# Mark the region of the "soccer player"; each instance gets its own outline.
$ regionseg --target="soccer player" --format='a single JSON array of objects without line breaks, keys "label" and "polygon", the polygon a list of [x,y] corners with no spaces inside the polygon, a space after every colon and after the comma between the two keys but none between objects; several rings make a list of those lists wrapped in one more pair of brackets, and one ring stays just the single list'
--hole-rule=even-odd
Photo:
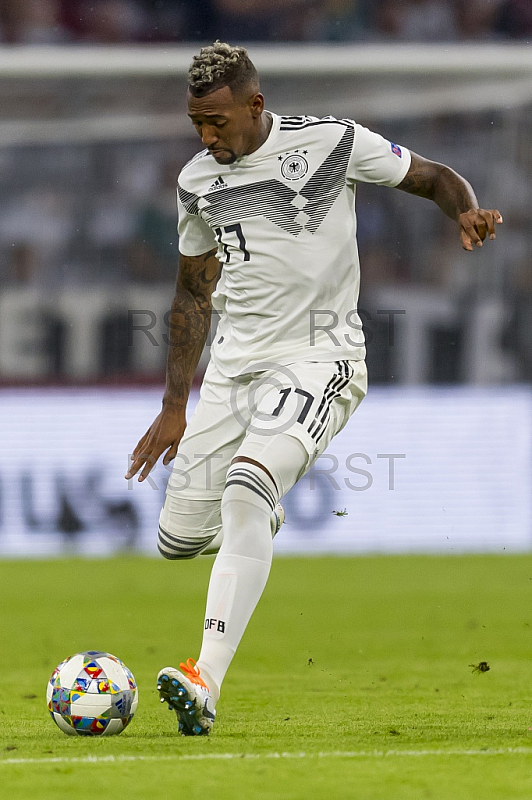
[{"label": "soccer player", "polygon": [[[204,147],[183,169],[178,180],[179,268],[172,310],[166,386],[161,412],[135,448],[127,479],[139,472],[141,482],[164,452],[164,464],[175,461],[159,523],[158,548],[165,558],[179,560],[216,552],[209,585],[200,658],[160,670],[157,683],[161,699],[177,712],[179,731],[186,736],[210,733],[223,679],[266,583],[272,560],[272,540],[284,517],[278,501],[305,473],[347,421],[366,394],[365,350],[356,308],[359,288],[359,266],[355,237],[355,189],[358,181],[380,184],[433,200],[456,223],[463,248],[470,252],[495,236],[496,225],[503,222],[499,211],[480,209],[471,185],[450,168],[421,157],[350,120],[307,116],[279,116],[265,109],[257,72],[244,48],[216,42],[195,56],[188,75],[188,112]],[[213,306],[221,316],[196,411],[186,427],[185,410],[194,373],[207,338]]]}]

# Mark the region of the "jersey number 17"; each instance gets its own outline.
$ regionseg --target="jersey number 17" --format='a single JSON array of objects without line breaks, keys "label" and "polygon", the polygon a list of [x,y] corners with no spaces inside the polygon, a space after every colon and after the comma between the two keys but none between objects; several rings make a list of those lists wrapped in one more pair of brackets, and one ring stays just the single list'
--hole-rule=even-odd
[{"label": "jersey number 17", "polygon": [[250,261],[250,254],[246,247],[246,240],[243,233],[240,222],[235,224],[216,228],[214,230],[219,242],[222,246],[226,257],[225,259],[225,263],[229,263],[230,259],[230,254],[228,244],[222,240],[223,233],[229,234],[234,233],[238,240],[238,246],[240,250],[244,255],[244,262]]}]

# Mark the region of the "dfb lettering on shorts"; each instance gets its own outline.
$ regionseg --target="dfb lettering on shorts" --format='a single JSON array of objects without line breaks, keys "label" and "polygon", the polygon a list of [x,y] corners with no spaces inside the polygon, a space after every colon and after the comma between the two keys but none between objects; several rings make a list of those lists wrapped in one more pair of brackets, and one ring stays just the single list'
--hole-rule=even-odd
[{"label": "dfb lettering on shorts", "polygon": [[206,618],[205,623],[205,630],[215,630],[220,633],[225,633],[225,621],[211,618]]}]

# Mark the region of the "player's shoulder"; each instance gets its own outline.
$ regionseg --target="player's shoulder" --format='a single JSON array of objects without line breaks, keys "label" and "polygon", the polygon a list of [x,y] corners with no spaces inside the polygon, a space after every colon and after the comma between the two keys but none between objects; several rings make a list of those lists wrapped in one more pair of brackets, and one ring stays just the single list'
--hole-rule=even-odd
[{"label": "player's shoulder", "polygon": [[280,116],[280,121],[279,130],[294,131],[303,130],[311,128],[317,128],[324,131],[337,126],[355,128],[356,124],[354,120],[350,119],[339,119],[329,115],[324,117],[318,117],[309,115],[289,116]]},{"label": "player's shoulder", "polygon": [[182,168],[178,177],[178,185],[183,188],[186,189],[195,179],[201,171],[210,155],[208,150],[204,149],[192,157]]},{"label": "player's shoulder", "polygon": [[348,133],[347,138],[353,140],[355,128],[354,120],[340,119],[330,116],[320,118],[315,116],[304,115],[306,116],[280,116],[279,135],[282,146],[286,150],[303,146],[318,147],[326,152],[336,147],[340,140]]}]

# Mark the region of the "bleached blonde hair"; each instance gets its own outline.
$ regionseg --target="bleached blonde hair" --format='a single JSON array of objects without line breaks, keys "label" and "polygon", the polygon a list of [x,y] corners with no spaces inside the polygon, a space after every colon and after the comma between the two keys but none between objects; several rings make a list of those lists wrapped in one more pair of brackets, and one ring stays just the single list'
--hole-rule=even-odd
[{"label": "bleached blonde hair", "polygon": [[258,74],[245,48],[238,46],[232,46],[217,40],[212,45],[201,48],[199,54],[194,56],[188,74],[188,84],[189,90],[193,96],[200,97],[225,86],[229,86],[234,96],[244,88],[259,92],[259,81]]}]

